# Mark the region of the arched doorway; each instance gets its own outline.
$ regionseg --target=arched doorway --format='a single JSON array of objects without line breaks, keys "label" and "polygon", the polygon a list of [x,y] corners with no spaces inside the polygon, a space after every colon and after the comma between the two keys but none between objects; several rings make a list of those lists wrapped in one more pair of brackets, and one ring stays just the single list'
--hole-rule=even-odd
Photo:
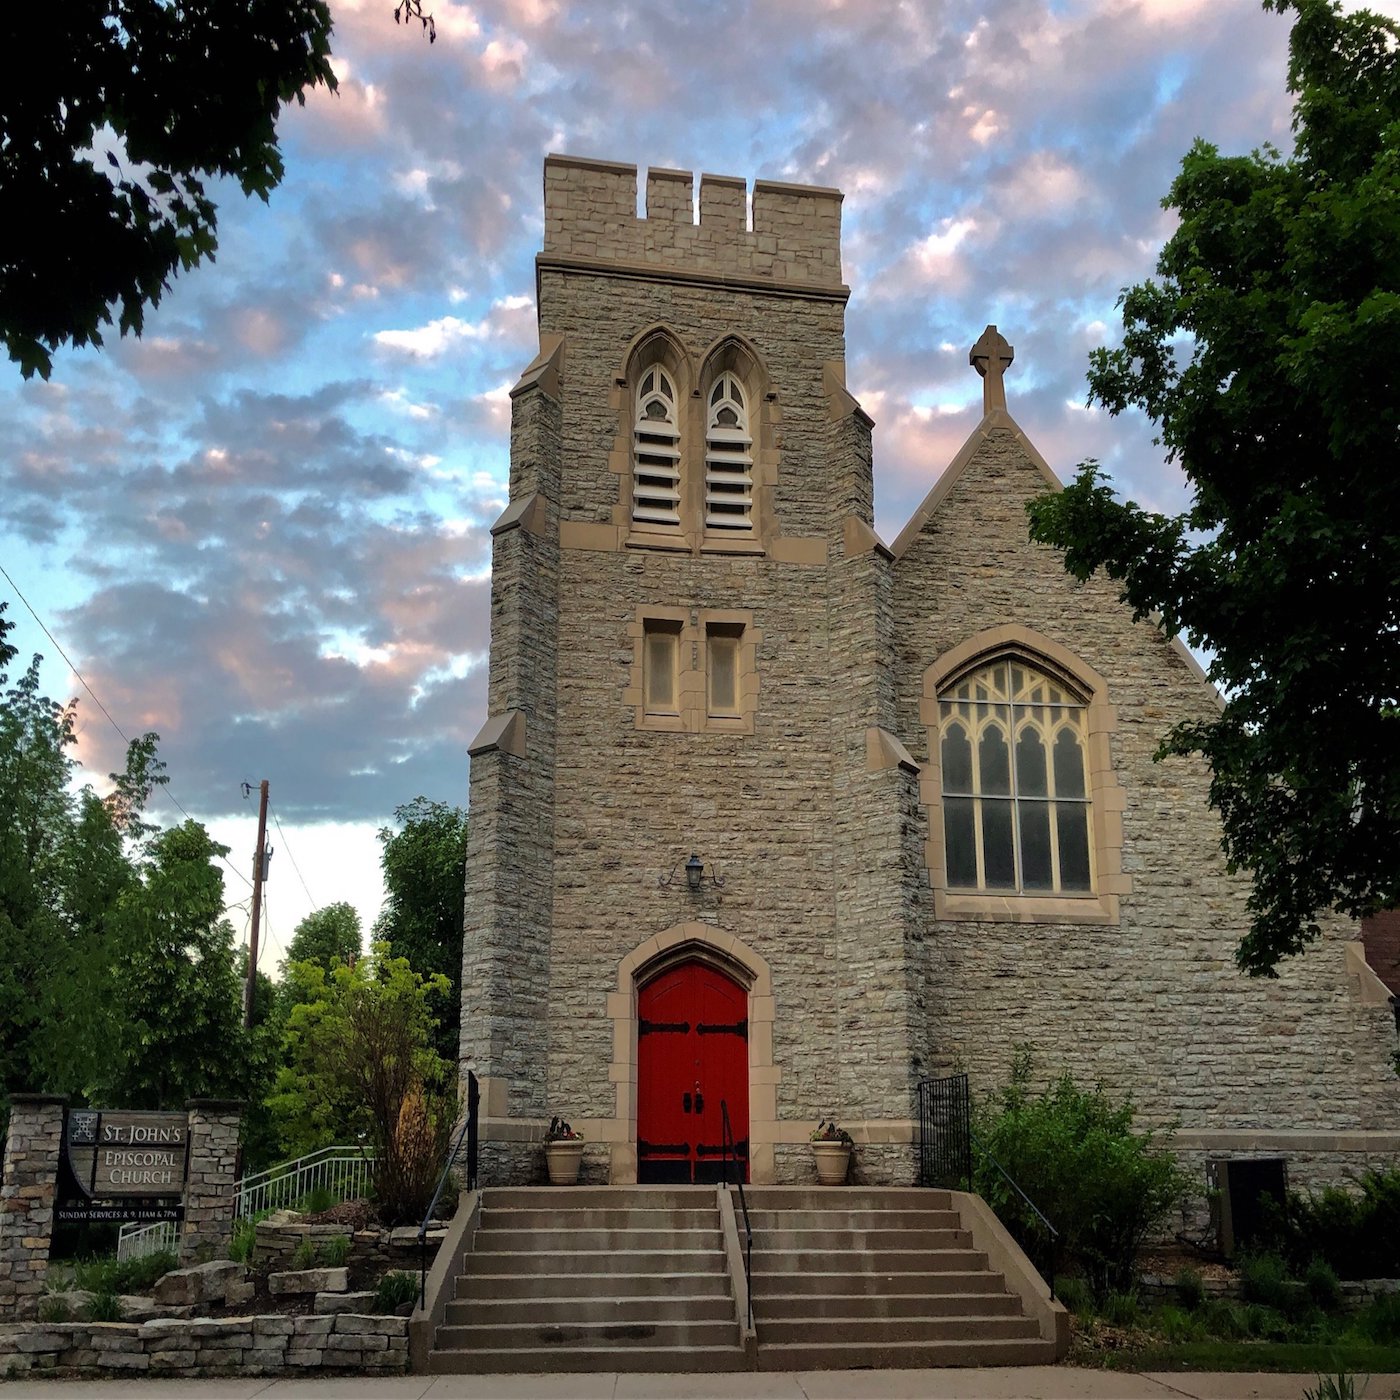
[{"label": "arched doorway", "polygon": [[723,1169],[722,1104],[726,1104],[739,1158],[748,1180],[749,1056],[748,991],[709,963],[692,959],[662,971],[641,988],[638,995],[637,1086],[638,1181],[644,1183],[705,1183],[720,1180]]}]

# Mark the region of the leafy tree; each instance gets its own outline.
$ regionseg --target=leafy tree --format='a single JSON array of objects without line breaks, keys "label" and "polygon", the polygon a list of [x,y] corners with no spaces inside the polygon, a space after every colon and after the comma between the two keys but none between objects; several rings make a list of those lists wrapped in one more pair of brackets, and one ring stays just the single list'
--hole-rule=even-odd
[{"label": "leafy tree", "polygon": [[265,200],[284,174],[274,126],[280,107],[319,85],[337,87],[329,60],[330,12],[323,0],[67,0],[59,5],[7,4],[0,19],[0,47],[23,65],[23,81],[13,81],[0,96],[0,339],[26,376],[50,374],[52,352],[65,342],[99,345],[118,305],[120,334],[141,333],[146,305],[156,305],[175,274],[215,255],[218,210],[205,189],[209,178],[228,177]]},{"label": "leafy tree", "polygon": [[1112,1291],[1129,1292],[1135,1285],[1135,1264],[1141,1246],[1186,1194],[1189,1182],[1160,1138],[1134,1129],[1134,1109],[1130,1100],[1115,1105],[1100,1087],[1085,1091],[1066,1074],[1039,1096],[1030,1092],[1031,1056],[1024,1048],[1018,1050],[1010,1081],[979,1124],[974,1166],[977,1188],[1015,1236],[1032,1253],[1045,1244],[1042,1225],[995,1164],[1022,1187],[1059,1235],[1060,1263],[1078,1264],[1100,1305]]},{"label": "leafy tree", "polygon": [[415,1221],[422,1218],[445,1160],[456,1108],[454,1065],[434,1052],[435,1006],[450,994],[448,980],[441,974],[420,975],[386,944],[377,941],[370,955],[350,966],[338,962],[330,971],[314,962],[291,963],[288,972],[298,984],[298,994],[287,1021],[284,1064],[271,1105],[282,1116],[288,1153],[327,1145],[338,1137],[363,1133],[375,1149],[374,1186],[382,1218],[391,1221]]},{"label": "leafy tree", "polygon": [[197,822],[187,821],[152,840],[140,883],[123,895],[119,908],[127,954],[112,971],[111,995],[126,1015],[125,1051],[102,1086],[108,1100],[130,1107],[169,1107],[192,1095],[240,1095],[247,1087],[248,1055],[241,1013],[241,985],[230,923],[222,917],[223,877],[216,863],[227,852]]},{"label": "leafy tree", "polygon": [[1067,569],[1082,580],[1100,569],[1116,580],[1137,618],[1159,613],[1165,628],[1212,652],[1211,676],[1228,698],[1220,717],[1178,725],[1163,741],[1162,754],[1202,754],[1211,767],[1210,803],[1222,814],[1223,845],[1231,866],[1252,871],[1251,925],[1236,954],[1241,968],[1263,976],[1318,935],[1317,913],[1329,906],[1355,916],[1400,900],[1400,476],[1395,468],[1400,400],[1400,25],[1365,12],[1344,17],[1332,0],[1264,0],[1268,9],[1295,10],[1288,87],[1295,98],[1295,151],[1226,156],[1203,140],[1192,146],[1164,204],[1180,218],[1157,263],[1158,277],[1123,293],[1123,346],[1093,352],[1089,396],[1115,413],[1142,410],[1191,485],[1191,509],[1171,518],[1116,499],[1096,463],[1086,462],[1066,492],[1030,503],[1032,538],[1063,549]]},{"label": "leafy tree", "polygon": [[349,963],[360,955],[362,940],[360,918],[357,910],[349,903],[337,902],[312,912],[299,922],[288,945],[282,965],[284,972],[294,962],[314,962],[329,971],[336,960]]},{"label": "leafy tree", "polygon": [[420,973],[445,975],[450,987],[434,1039],[438,1053],[455,1062],[458,1053],[467,825],[466,811],[421,796],[395,809],[394,817],[402,829],[383,828],[378,834],[383,847],[381,860],[386,886],[386,903],[374,927],[374,939],[387,942]]}]

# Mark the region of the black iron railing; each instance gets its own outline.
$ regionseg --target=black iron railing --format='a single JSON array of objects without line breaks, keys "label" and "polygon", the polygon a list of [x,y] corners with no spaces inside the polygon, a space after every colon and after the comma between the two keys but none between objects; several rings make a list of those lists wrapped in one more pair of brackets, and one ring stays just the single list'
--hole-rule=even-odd
[{"label": "black iron railing", "polygon": [[1058,1262],[1059,1233],[1045,1215],[978,1138],[971,1127],[970,1097],[967,1074],[921,1080],[918,1085],[920,1137],[920,1185],[974,1191],[973,1150],[975,1145],[979,1163],[993,1169],[1019,1203],[1013,1220],[1005,1222],[1046,1279],[1053,1300]]},{"label": "black iron railing", "polygon": [[920,1185],[972,1191],[972,1177],[970,1097],[967,1074],[939,1078],[926,1078],[918,1082],[920,1141]]},{"label": "black iron railing", "polygon": [[[723,1163],[724,1181],[726,1185],[736,1184],[745,1232],[745,1265],[747,1308],[747,1327],[752,1330],[753,1319],[752,1276],[751,1270],[753,1235],[744,1188],[746,1164],[738,1155],[733,1136],[726,1100],[721,1099],[721,1105],[723,1146],[724,1150]],[[736,1169],[731,1180],[731,1161]]]},{"label": "black iron railing", "polygon": [[467,1071],[467,1106],[466,1119],[444,1166],[429,1206],[419,1227],[418,1236],[420,1255],[420,1289],[419,1308],[425,1307],[425,1298],[427,1263],[427,1232],[452,1168],[462,1151],[464,1142],[466,1153],[465,1190],[476,1190],[477,1182],[479,1150],[478,1124],[479,1116],[479,1087],[475,1072]]}]

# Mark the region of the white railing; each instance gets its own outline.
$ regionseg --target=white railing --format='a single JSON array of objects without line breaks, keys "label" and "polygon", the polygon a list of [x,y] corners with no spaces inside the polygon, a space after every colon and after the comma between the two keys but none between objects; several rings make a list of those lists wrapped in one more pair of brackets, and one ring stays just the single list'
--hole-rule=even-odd
[{"label": "white railing", "polygon": [[236,1187],[235,1219],[250,1218],[265,1212],[292,1207],[311,1191],[324,1188],[332,1191],[341,1199],[355,1199],[367,1194],[374,1166],[374,1151],[355,1146],[337,1145],[324,1148],[295,1160],[243,1177]]},{"label": "white railing", "polygon": [[122,1260],[139,1259],[164,1250],[175,1250],[177,1246],[177,1226],[175,1221],[160,1221],[144,1225],[133,1222],[124,1223],[120,1227],[117,1246],[117,1259]]}]

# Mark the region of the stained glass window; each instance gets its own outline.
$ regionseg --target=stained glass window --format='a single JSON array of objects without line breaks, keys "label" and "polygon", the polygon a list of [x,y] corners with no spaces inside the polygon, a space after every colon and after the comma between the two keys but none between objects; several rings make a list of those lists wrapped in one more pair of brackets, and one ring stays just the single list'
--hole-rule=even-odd
[{"label": "stained glass window", "polygon": [[1027,894],[1089,894],[1093,880],[1086,757],[1087,709],[1085,698],[1064,683],[1015,656],[996,660],[962,676],[940,694],[940,738],[947,888]]}]

